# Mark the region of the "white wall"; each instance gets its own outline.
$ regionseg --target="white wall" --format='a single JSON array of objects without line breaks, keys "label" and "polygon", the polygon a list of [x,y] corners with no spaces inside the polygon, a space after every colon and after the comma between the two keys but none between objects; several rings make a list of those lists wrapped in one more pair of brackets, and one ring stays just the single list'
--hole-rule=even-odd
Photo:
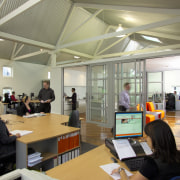
[{"label": "white wall", "polygon": [[86,97],[86,73],[85,71],[75,70],[65,68],[64,71],[64,92],[69,96],[73,95],[72,94],[71,90],[72,88],[76,88],[77,96],[78,99],[82,99]]},{"label": "white wall", "polygon": [[[35,94],[35,96],[37,96],[39,91],[42,86],[42,80],[47,79],[48,79],[48,73],[49,67],[42,65],[33,64],[29,63],[19,62],[14,62],[6,60],[2,60],[1,58],[0,63],[0,95],[2,96],[4,86],[5,87],[11,87],[16,93],[16,95],[24,93],[28,95],[32,92],[36,93]],[[9,66],[13,68],[13,78],[3,77],[3,71],[2,73],[3,67],[4,66]]]},{"label": "white wall", "polygon": [[164,72],[165,76],[165,92],[169,93],[171,92],[172,94],[173,90],[172,92],[172,87],[177,86],[179,86],[180,88],[180,77],[179,79],[180,74],[180,70],[175,70],[171,71],[166,71]]},{"label": "white wall", "polygon": [[51,87],[54,91],[55,95],[55,100],[56,101],[52,102],[51,107],[51,112],[54,113],[58,114],[62,114],[62,111],[61,111],[63,99],[61,95],[62,94],[61,90],[62,92],[62,77],[63,79],[62,74],[62,68],[57,68],[55,67],[51,69]]}]

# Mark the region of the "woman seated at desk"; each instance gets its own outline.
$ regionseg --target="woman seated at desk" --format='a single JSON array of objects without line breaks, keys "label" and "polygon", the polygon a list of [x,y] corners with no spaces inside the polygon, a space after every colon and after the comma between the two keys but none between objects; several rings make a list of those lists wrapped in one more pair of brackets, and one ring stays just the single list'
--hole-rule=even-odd
[{"label": "woman seated at desk", "polygon": [[[4,157],[5,156],[10,156],[11,158],[9,159],[11,163],[15,162],[15,158],[16,146],[16,139],[20,137],[20,134],[16,134],[15,136],[12,136],[9,132],[6,126],[4,121],[0,119],[0,158]],[[13,154],[13,159],[12,157]]]},{"label": "woman seated at desk", "polygon": [[179,176],[180,176],[180,151],[177,150],[175,139],[171,130],[167,123],[161,120],[156,120],[146,125],[145,128],[146,139],[149,146],[152,149],[153,153],[151,157],[146,157],[144,163],[138,172],[133,176],[129,178],[127,176],[123,168],[119,168],[114,170],[112,173],[120,173],[121,176],[123,180],[129,180],[127,179],[134,180],[169,180],[174,177]]},{"label": "woman seated at desk", "polygon": [[26,96],[24,96],[22,100],[23,103],[22,104],[20,107],[20,111],[19,111],[18,115],[22,116],[31,114],[35,113],[34,108],[30,103],[30,97]]}]

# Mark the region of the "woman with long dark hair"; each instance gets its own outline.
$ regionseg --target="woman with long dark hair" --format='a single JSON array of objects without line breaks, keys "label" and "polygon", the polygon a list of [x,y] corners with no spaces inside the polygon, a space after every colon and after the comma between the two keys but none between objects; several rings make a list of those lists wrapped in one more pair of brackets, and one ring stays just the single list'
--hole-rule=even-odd
[{"label": "woman with long dark hair", "polygon": [[[156,120],[146,125],[144,130],[146,135],[146,139],[148,144],[152,150],[153,152],[152,156],[150,156],[146,157],[142,166],[138,172],[133,176],[129,179],[134,180],[169,180],[174,177],[176,176],[180,176],[180,151],[177,150],[175,139],[173,134],[168,124],[165,122],[161,120]],[[124,180],[128,179],[128,178],[123,168],[118,168],[111,173],[115,173],[119,172],[121,176],[122,176]]]}]

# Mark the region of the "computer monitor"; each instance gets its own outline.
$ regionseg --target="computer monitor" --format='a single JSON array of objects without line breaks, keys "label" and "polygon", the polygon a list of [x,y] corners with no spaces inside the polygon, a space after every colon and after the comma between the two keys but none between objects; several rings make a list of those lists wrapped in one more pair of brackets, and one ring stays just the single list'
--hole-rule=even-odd
[{"label": "computer monitor", "polygon": [[139,112],[141,111],[137,112],[116,112],[115,115],[115,123],[114,138],[116,139],[123,138],[127,138],[142,137],[143,135],[143,112]]}]

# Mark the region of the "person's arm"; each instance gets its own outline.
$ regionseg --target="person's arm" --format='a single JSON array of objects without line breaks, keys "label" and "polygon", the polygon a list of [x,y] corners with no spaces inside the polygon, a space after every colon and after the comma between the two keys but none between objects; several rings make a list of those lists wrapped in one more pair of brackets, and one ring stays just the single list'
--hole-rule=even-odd
[{"label": "person's arm", "polygon": [[39,92],[38,98],[40,102],[42,99],[42,88]]},{"label": "person's arm", "polygon": [[52,95],[51,100],[50,102],[53,102],[55,99],[54,89],[53,91],[52,89],[52,94],[51,97]]},{"label": "person's arm", "polygon": [[[149,180],[140,173],[138,171],[135,175],[128,177],[125,171],[126,170],[122,168],[119,168],[114,170],[113,169],[112,174],[117,173],[119,173],[119,170],[120,172],[121,179],[126,180]],[[119,169],[123,169],[121,170]]]},{"label": "person's arm", "polygon": [[9,144],[13,142],[15,142],[17,137],[15,136],[9,136],[9,133],[5,124],[1,119],[0,121],[0,142],[3,144]]}]

